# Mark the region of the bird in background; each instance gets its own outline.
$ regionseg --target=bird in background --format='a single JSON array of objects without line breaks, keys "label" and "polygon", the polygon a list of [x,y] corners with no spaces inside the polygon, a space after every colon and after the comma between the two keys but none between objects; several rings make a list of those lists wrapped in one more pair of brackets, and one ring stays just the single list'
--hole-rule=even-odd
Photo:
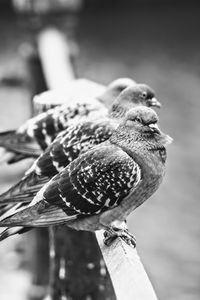
[{"label": "bird in background", "polygon": [[[119,94],[127,86],[135,84],[135,81],[129,78],[120,78],[110,83],[103,93],[97,98],[90,98],[83,100],[78,98],[77,101],[69,104],[64,104],[51,109],[32,118],[27,121],[16,130],[5,131],[0,133],[0,146],[13,153],[13,156],[9,156],[8,163],[13,163],[28,157],[38,157],[41,153],[51,143],[58,133],[66,128],[69,124],[75,120],[78,121],[84,118],[97,118],[108,113],[108,110],[105,105],[106,102],[111,103]],[[7,160],[7,154],[3,155]]]},{"label": "bird in background", "polygon": [[[114,101],[108,115],[97,120],[86,121],[72,125],[58,135],[55,139],[40,156],[34,163],[32,167],[28,170],[23,178],[6,192],[0,195],[0,206],[7,204],[5,203],[29,202],[46,182],[65,167],[82,153],[88,150],[92,147],[109,139],[113,132],[124,117],[127,111],[138,105],[151,106],[160,106],[160,103],[155,99],[155,95],[151,88],[143,84],[136,84],[125,88]],[[10,208],[13,205],[9,205]]]},{"label": "bird in background", "polygon": [[121,236],[125,241],[135,246],[135,239],[122,225],[130,213],[150,197],[158,188],[162,181],[165,170],[166,152],[166,145],[171,143],[172,139],[167,135],[161,132],[157,125],[158,117],[156,113],[150,108],[139,106],[128,111],[126,116],[120,124],[113,132],[109,140],[95,146],[88,151],[82,154],[59,173],[52,178],[37,194],[28,206],[8,212],[6,216],[1,217],[0,222],[1,227],[12,227],[17,226],[32,227],[37,227],[64,224],[77,230],[84,230],[93,231],[101,229],[106,230],[105,238],[105,242],[108,246],[117,236]]}]

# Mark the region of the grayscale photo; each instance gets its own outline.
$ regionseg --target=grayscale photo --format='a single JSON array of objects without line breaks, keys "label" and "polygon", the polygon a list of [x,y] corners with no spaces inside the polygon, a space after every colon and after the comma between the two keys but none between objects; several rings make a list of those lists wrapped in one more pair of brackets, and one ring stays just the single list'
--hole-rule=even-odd
[{"label": "grayscale photo", "polygon": [[0,300],[200,300],[200,203],[199,196],[200,172],[199,164],[200,142],[199,138],[200,126],[199,118],[200,110],[200,3],[195,0],[6,0],[0,0],[0,215]]}]

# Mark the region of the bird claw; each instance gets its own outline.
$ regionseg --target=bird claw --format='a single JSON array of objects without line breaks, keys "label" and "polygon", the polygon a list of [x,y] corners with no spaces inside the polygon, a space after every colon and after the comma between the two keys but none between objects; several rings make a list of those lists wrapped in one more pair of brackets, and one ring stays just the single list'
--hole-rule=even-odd
[{"label": "bird claw", "polygon": [[119,237],[130,246],[132,246],[134,249],[136,246],[136,240],[135,236],[131,234],[128,230],[129,229],[121,229],[114,227],[112,227],[110,228],[104,232],[104,243],[106,246],[110,246],[115,239]]}]

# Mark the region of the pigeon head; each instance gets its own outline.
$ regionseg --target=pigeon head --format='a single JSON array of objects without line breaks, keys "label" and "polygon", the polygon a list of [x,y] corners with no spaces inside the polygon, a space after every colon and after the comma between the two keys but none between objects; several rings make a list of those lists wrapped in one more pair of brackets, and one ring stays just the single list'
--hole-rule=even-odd
[{"label": "pigeon head", "polygon": [[111,82],[107,87],[104,93],[100,96],[100,100],[108,105],[111,105],[116,98],[123,90],[132,85],[136,84],[137,83],[133,80],[129,78],[120,78]]},{"label": "pigeon head", "polygon": [[127,124],[131,124],[129,125],[134,126],[137,124],[142,127],[143,126],[148,126],[152,124],[157,124],[157,123],[159,120],[158,116],[156,112],[150,108],[142,106],[138,106],[132,109],[127,112],[125,118],[125,123]]},{"label": "pigeon head", "polygon": [[172,142],[172,138],[164,133],[159,129],[158,124],[157,124],[159,120],[158,116],[155,111],[148,107],[141,106],[137,106],[139,107],[134,108],[127,112],[124,123],[125,127],[133,130],[133,134],[135,135],[135,141],[139,142],[140,141],[144,142],[148,148],[152,150],[155,149],[159,149],[166,146]]},{"label": "pigeon head", "polygon": [[152,106],[160,107],[161,106],[157,99],[155,98],[155,94],[153,90],[149,87],[147,85],[141,84],[136,84],[130,86],[123,90],[113,103],[112,107],[111,114],[114,117],[124,117],[127,111],[128,111],[134,107],[139,105],[141,106],[142,105],[147,107]]},{"label": "pigeon head", "polygon": [[146,105],[148,107],[156,107],[160,108],[161,107],[161,103],[156,99],[154,90],[147,85],[145,84],[138,84],[138,89],[141,91],[138,91],[138,93],[139,103],[141,100],[141,104]]},{"label": "pigeon head", "polygon": [[157,124],[158,120],[159,120],[157,115],[155,111],[148,107],[142,106],[138,106],[133,108],[127,112],[124,119],[117,128],[113,134],[110,139],[111,142],[118,145],[131,151],[135,151],[137,149],[138,152],[144,152],[144,150],[153,151],[165,149],[165,146],[172,142],[172,138],[167,135],[160,130]]}]

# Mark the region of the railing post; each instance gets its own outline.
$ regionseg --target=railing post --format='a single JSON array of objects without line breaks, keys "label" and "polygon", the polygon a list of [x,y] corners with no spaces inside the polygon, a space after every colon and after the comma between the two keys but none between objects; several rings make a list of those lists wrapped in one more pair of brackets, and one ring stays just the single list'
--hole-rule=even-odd
[{"label": "railing post", "polygon": [[51,233],[50,235],[52,244],[50,248],[51,249],[50,272],[51,270],[50,279],[50,299],[54,300],[63,299],[85,299],[104,300],[102,299],[112,300],[116,299],[111,281],[103,258],[94,234],[89,232],[77,232],[65,226],[51,228]]}]

